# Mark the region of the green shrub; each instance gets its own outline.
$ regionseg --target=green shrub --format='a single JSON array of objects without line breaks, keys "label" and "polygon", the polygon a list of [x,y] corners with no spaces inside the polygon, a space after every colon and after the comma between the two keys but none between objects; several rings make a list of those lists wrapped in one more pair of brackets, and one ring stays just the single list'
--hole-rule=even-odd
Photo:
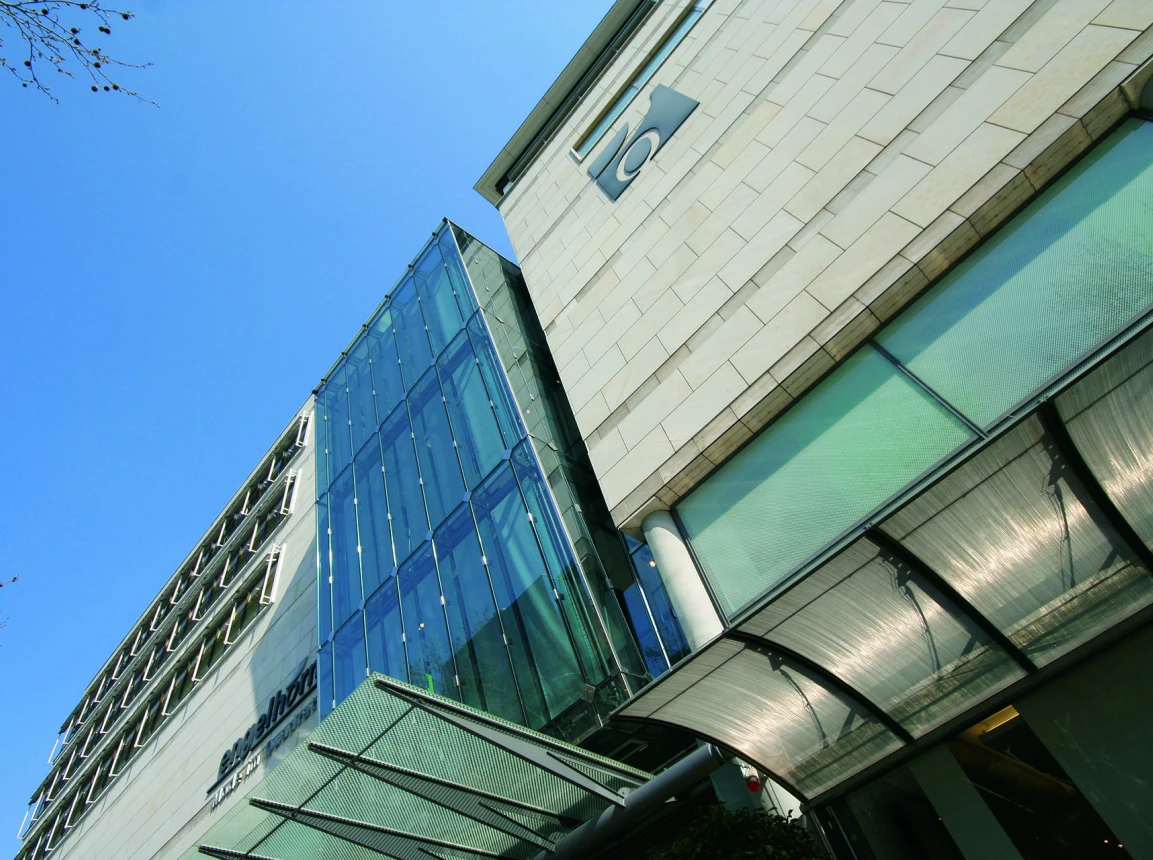
[{"label": "green shrub", "polygon": [[766,857],[775,860],[826,860],[827,855],[814,841],[807,832],[793,821],[777,814],[748,810],[730,811],[720,805],[711,805],[703,808],[666,854],[666,860],[761,860]]}]

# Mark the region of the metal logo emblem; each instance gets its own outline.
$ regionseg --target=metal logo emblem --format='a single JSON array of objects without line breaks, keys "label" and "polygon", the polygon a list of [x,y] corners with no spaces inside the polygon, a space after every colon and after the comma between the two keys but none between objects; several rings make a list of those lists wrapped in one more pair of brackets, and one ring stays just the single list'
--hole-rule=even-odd
[{"label": "metal logo emblem", "polygon": [[635,132],[630,137],[628,124],[620,130],[591,166],[588,173],[609,199],[615,201],[629,185],[647,162],[652,158],[698,106],[698,102],[663,85],[658,85],[651,94],[649,110],[639,123]]}]

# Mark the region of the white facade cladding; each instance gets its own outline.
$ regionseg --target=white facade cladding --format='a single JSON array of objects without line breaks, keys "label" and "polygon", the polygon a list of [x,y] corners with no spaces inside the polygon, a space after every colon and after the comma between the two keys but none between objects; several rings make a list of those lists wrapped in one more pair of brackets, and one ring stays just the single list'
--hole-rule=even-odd
[{"label": "white facade cladding", "polygon": [[695,652],[614,714],[618,725],[676,727],[729,748],[793,792],[820,822],[834,856],[864,860],[1056,856],[1153,858],[1149,701],[1138,652],[1153,622],[1153,525],[1141,500],[1153,492],[1153,195],[1153,3],[1124,0],[779,0],[620,1],[549,92],[476,187],[503,215],[616,526],[647,537]]},{"label": "white facade cladding", "polygon": [[80,705],[65,724],[49,776],[35,794],[22,830],[21,860],[46,857],[139,860],[180,856],[315,726],[316,552],[315,476],[311,400],[291,422],[90,685]]},{"label": "white facade cladding", "polygon": [[[1153,5],[1127,0],[976,0],[893,2],[874,0],[713,0],[582,160],[573,152],[639,76],[699,4],[679,0],[657,4],[527,166],[514,164],[520,151],[510,144],[476,187],[500,208],[615,521],[636,530],[649,510],[669,507],[764,426],[1111,128],[1136,104],[1153,50]],[[650,93],[662,85],[700,103],[614,201],[587,175],[624,123],[634,128],[650,108]]]}]

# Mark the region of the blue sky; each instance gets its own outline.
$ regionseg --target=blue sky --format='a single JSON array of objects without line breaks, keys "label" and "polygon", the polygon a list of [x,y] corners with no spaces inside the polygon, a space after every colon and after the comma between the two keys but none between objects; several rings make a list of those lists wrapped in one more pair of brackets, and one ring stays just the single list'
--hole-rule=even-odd
[{"label": "blue sky", "polygon": [[134,21],[117,25],[103,47],[124,59],[153,61],[152,69],[123,76],[161,109],[64,80],[56,85],[59,105],[0,76],[0,106],[6,158],[0,172],[0,352],[9,406],[0,439],[2,578],[21,577],[0,594],[0,714],[0,858],[13,855],[24,804],[43,776],[55,733],[94,674],[443,217],[448,216],[505,254],[512,253],[497,213],[471,186],[607,10],[610,0],[575,3],[505,0],[428,3],[349,0],[340,4],[145,0]]}]

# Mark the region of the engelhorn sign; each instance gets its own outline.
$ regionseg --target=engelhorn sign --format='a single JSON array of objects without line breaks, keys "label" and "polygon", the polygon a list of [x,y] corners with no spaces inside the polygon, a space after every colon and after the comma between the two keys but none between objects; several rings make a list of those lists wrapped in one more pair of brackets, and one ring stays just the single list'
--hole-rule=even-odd
[{"label": "engelhorn sign", "polygon": [[234,769],[243,763],[250,752],[257,749],[261,741],[311,693],[317,688],[317,665],[315,661],[310,664],[303,664],[289,684],[271,697],[266,710],[241,738],[237,739],[231,748],[225,751],[220,762],[217,782],[209,789],[209,793]]},{"label": "engelhorn sign", "polygon": [[639,123],[635,132],[630,137],[628,124],[621,129],[591,166],[588,173],[611,201],[615,201],[645,165],[677,130],[700,103],[663,85],[658,85],[651,94],[649,110]]}]

